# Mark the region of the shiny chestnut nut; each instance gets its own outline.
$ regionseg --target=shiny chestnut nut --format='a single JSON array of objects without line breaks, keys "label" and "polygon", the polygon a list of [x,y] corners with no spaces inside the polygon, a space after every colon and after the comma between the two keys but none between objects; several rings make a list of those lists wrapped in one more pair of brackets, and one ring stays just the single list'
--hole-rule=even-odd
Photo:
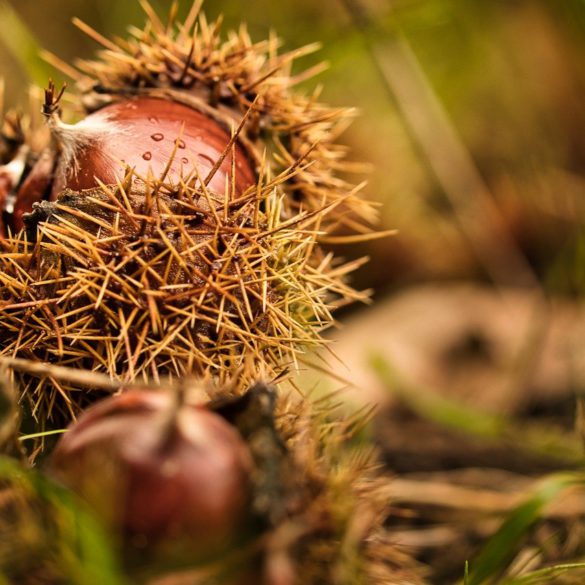
[{"label": "shiny chestnut nut", "polygon": [[0,239],[6,235],[5,223],[15,232],[23,228],[23,215],[31,211],[34,203],[47,198],[54,201],[66,189],[81,191],[96,188],[101,183],[108,185],[121,181],[131,168],[137,176],[156,180],[164,176],[165,181],[176,185],[183,179],[199,179],[212,191],[224,194],[227,188],[230,194],[238,196],[255,183],[256,178],[250,158],[238,142],[230,146],[231,137],[227,130],[214,119],[189,106],[168,99],[140,97],[112,103],[89,115],[76,124],[64,124],[59,117],[58,102],[61,94],[55,97],[55,89],[52,82],[47,91],[47,102],[44,109],[53,138],[53,145],[42,153],[28,174],[24,176],[23,158],[19,155],[14,162],[0,167],[0,210],[6,217],[0,219]]},{"label": "shiny chestnut nut", "polygon": [[[53,200],[66,188],[77,191],[98,187],[98,181],[111,185],[123,178],[129,167],[139,176],[159,179],[171,163],[165,180],[177,184],[180,178],[199,175],[205,181],[223,155],[223,161],[208,182],[210,190],[224,194],[226,187],[231,190],[232,176],[232,152],[229,133],[212,118],[188,106],[169,100],[147,97],[142,97],[113,103],[89,115],[77,124],[71,125],[62,123],[55,111],[49,115],[49,123],[57,146],[60,151],[51,196]],[[246,188],[255,183],[255,176],[250,162],[241,146],[236,143],[233,151],[235,170],[233,180],[236,194],[241,194]]]},{"label": "shiny chestnut nut", "polygon": [[127,548],[151,551],[173,558],[201,559],[221,552],[245,534],[248,515],[252,459],[247,446],[237,431],[220,416],[202,407],[176,404],[171,393],[130,391],[92,406],[70,428],[56,446],[49,464],[50,473],[64,484],[82,496],[105,522],[121,535]]}]

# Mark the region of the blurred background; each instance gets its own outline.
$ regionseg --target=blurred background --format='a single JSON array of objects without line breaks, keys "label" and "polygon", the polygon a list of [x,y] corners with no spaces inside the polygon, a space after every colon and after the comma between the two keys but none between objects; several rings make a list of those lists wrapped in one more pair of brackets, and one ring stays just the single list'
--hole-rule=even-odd
[{"label": "blurred background", "polygon": [[[330,67],[304,89],[324,84],[322,99],[338,106],[356,106],[360,113],[342,140],[351,146],[352,158],[370,164],[368,197],[380,203],[382,229],[397,228],[397,236],[347,247],[346,258],[369,255],[372,261],[356,275],[357,287],[374,289],[373,307],[352,307],[339,317],[344,326],[330,334],[338,359],[329,360],[337,378],[325,388],[348,387],[346,395],[352,404],[379,404],[369,432],[379,445],[389,470],[399,476],[394,486],[397,516],[389,520],[399,540],[427,565],[433,582],[444,583],[461,576],[464,561],[477,556],[485,539],[496,537],[499,521],[544,473],[582,468],[582,422],[575,415],[585,383],[585,322],[582,305],[585,286],[585,6],[584,0],[282,0],[209,0],[204,7],[210,19],[224,14],[226,30],[246,22],[255,41],[276,30],[286,50],[319,40],[323,49],[296,66],[303,69],[325,59]],[[114,0],[0,0],[0,75],[5,79],[5,105],[22,107],[29,84],[44,86],[49,75],[61,83],[63,77],[37,57],[39,45],[68,62],[94,55],[95,43],[70,23],[76,15],[106,36],[124,35],[128,24],[142,25],[145,18],[138,2]],[[528,524],[518,534],[518,541],[502,543],[493,574],[576,559],[585,553],[582,503],[570,513],[560,503],[558,512],[534,512],[538,529],[527,535]],[[168,12],[171,2],[150,0],[160,15]],[[304,383],[308,389],[319,376],[308,374]],[[190,7],[186,0],[179,5],[181,15]]]}]

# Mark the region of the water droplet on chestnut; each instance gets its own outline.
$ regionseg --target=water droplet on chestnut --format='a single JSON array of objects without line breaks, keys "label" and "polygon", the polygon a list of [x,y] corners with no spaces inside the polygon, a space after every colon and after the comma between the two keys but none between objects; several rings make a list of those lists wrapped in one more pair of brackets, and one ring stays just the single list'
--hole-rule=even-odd
[{"label": "water droplet on chestnut", "polygon": [[147,161],[152,159],[152,153],[148,151],[144,153],[143,152],[142,158]]},{"label": "water droplet on chestnut", "polygon": [[151,135],[152,140],[159,142],[163,140],[164,139],[164,135],[161,133],[156,133]]},{"label": "water droplet on chestnut", "polygon": [[208,163],[212,165],[216,164],[215,163],[215,161],[209,156],[205,154],[200,153],[199,155],[198,153],[199,158]]}]

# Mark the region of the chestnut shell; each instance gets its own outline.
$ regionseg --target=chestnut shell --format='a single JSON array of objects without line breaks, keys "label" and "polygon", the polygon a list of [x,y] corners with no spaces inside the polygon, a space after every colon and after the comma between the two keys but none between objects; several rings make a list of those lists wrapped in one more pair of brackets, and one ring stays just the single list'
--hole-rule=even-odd
[{"label": "chestnut shell", "polygon": [[[196,167],[202,179],[206,178],[230,142],[230,134],[214,120],[192,108],[174,101],[147,97],[142,97],[113,103],[87,116],[83,122],[88,123],[105,120],[112,125],[113,131],[103,133],[100,138],[77,150],[75,157],[75,165],[59,163],[52,193],[53,200],[66,188],[77,191],[98,187],[97,179],[106,184],[112,184],[124,176],[128,167],[134,169],[137,174],[147,178],[150,172],[155,179],[161,177],[174,152],[174,156],[166,180],[176,183]],[[235,193],[239,194],[255,182],[255,175],[250,162],[242,147],[236,143],[234,150],[235,156]],[[208,184],[211,190],[224,194],[227,180],[231,184],[232,153],[228,152],[223,162]]]},{"label": "chestnut shell", "polygon": [[80,494],[133,545],[142,548],[179,546],[188,549],[194,558],[216,553],[233,543],[244,530],[249,501],[252,460],[246,445],[236,430],[218,415],[201,407],[183,405],[173,414],[173,397],[167,393],[130,391],[101,402],[85,411],[60,440],[50,460],[50,473],[64,484]]}]

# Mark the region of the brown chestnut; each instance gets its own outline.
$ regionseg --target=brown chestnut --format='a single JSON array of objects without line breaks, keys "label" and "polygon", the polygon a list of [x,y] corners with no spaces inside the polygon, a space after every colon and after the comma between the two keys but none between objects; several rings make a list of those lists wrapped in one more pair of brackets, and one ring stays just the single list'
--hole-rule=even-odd
[{"label": "brown chestnut", "polygon": [[220,416],[202,407],[183,404],[177,406],[171,393],[163,392],[129,391],[90,407],[70,428],[57,445],[50,460],[51,474],[86,499],[102,518],[120,532],[129,547],[181,555],[187,552],[192,559],[199,559],[222,551],[244,533],[248,512],[252,458],[245,443],[237,431]]},{"label": "brown chestnut", "polygon": [[[155,178],[161,178],[170,160],[171,164],[166,180],[177,184],[179,179],[193,173],[196,168],[202,180],[206,178],[222,155],[230,141],[230,134],[214,120],[199,111],[174,101],[147,97],[142,97],[113,103],[91,114],[76,125],[64,124],[53,114],[49,122],[61,152],[52,193],[53,200],[66,188],[76,191],[94,188],[99,183],[112,184],[123,177],[129,167],[145,178],[150,174]],[[234,151],[235,161],[235,193],[239,194],[256,181],[250,162],[241,146],[236,144]],[[223,194],[231,183],[232,153],[228,152],[219,168],[210,180],[208,186],[212,190]]]}]

